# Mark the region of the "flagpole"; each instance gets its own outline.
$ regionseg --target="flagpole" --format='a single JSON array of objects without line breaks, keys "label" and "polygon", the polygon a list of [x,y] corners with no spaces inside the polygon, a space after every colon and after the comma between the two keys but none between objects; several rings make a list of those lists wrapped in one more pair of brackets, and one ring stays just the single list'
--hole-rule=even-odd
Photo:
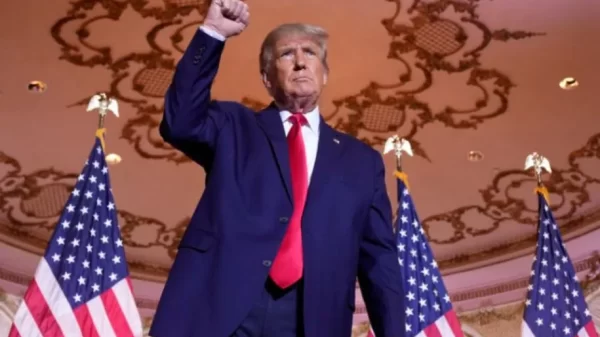
[{"label": "flagpole", "polygon": [[91,98],[88,104],[87,111],[97,110],[99,115],[98,126],[96,132],[96,136],[100,139],[103,151],[106,151],[106,148],[104,138],[104,134],[106,130],[104,127],[106,116],[110,110],[116,117],[119,117],[119,108],[116,99],[109,97],[108,93],[101,92],[91,97]]},{"label": "flagpole", "polygon": [[393,150],[396,158],[396,169],[395,176],[403,181],[407,189],[409,189],[407,174],[403,172],[402,165],[402,159],[403,153],[413,156],[412,146],[408,140],[401,138],[397,135],[395,135],[388,138],[385,143],[383,153],[385,155]]},{"label": "flagpole", "polygon": [[547,158],[541,155],[536,152],[534,152],[526,157],[525,164],[525,170],[533,169],[535,173],[537,180],[537,186],[534,191],[534,193],[540,193],[543,195],[547,202],[549,202],[549,193],[547,189],[544,185],[541,177],[544,170],[551,174],[551,168],[550,163]]}]

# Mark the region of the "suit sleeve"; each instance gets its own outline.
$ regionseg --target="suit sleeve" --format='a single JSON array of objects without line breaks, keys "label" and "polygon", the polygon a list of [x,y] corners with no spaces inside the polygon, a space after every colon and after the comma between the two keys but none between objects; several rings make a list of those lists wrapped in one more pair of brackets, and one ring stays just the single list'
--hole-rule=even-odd
[{"label": "suit sleeve", "polygon": [[224,41],[211,36],[201,29],[198,29],[177,65],[175,71],[174,76],[165,96],[164,107],[164,115],[159,130],[164,140],[200,164],[205,164],[212,155],[219,132],[230,120],[230,116],[222,109],[220,104],[211,100],[211,87],[218,70],[220,60],[224,46]]},{"label": "suit sleeve", "polygon": [[381,156],[375,152],[375,165],[374,192],[362,239],[359,260],[358,278],[370,321],[376,336],[387,337],[405,337],[405,317],[404,294],[392,224],[392,214],[391,207],[385,184],[385,170]]}]

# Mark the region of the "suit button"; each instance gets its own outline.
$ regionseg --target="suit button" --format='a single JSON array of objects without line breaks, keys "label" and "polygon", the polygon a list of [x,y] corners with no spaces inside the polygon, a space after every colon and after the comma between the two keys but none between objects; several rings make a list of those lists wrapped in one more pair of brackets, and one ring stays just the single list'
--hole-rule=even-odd
[{"label": "suit button", "polygon": [[262,262],[263,266],[268,267],[270,267],[272,265],[272,261],[270,260],[265,260]]},{"label": "suit button", "polygon": [[289,218],[287,217],[280,217],[279,220],[280,223],[287,223],[289,220]]}]

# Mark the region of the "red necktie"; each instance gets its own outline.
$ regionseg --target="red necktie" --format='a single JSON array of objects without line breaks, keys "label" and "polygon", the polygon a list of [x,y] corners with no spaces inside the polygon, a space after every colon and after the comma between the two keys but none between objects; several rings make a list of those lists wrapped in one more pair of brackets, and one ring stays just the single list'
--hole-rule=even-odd
[{"label": "red necktie", "polygon": [[292,127],[289,132],[287,138],[290,162],[294,209],[287,231],[281,244],[280,249],[273,263],[270,273],[270,277],[280,288],[284,289],[295,283],[302,277],[303,269],[303,258],[301,228],[302,215],[306,200],[308,185],[308,176],[305,147],[301,131],[301,127],[307,123],[306,118],[300,113],[292,115],[289,119],[292,123]]}]

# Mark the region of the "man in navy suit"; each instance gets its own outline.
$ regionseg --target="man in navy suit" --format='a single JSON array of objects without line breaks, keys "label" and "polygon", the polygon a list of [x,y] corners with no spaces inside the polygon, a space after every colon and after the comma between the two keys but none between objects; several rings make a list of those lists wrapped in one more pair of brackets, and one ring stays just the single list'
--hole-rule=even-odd
[{"label": "man in navy suit", "polygon": [[327,33],[319,27],[303,24],[288,24],[277,27],[265,39],[260,52],[260,71],[264,85],[273,98],[273,104],[257,113],[237,103],[211,100],[211,85],[217,73],[225,40],[242,32],[249,22],[248,5],[239,0],[214,0],[203,24],[196,33],[179,63],[165,99],[165,110],[160,129],[163,138],[203,167],[207,174],[204,192],[181,242],[156,312],[150,334],[157,337],[350,337],[355,301],[355,283],[358,278],[373,328],[378,337],[404,337],[404,295],[392,228],[391,209],[384,182],[385,171],[381,155],[365,144],[328,126],[320,115],[317,103],[323,87],[327,81]]}]

